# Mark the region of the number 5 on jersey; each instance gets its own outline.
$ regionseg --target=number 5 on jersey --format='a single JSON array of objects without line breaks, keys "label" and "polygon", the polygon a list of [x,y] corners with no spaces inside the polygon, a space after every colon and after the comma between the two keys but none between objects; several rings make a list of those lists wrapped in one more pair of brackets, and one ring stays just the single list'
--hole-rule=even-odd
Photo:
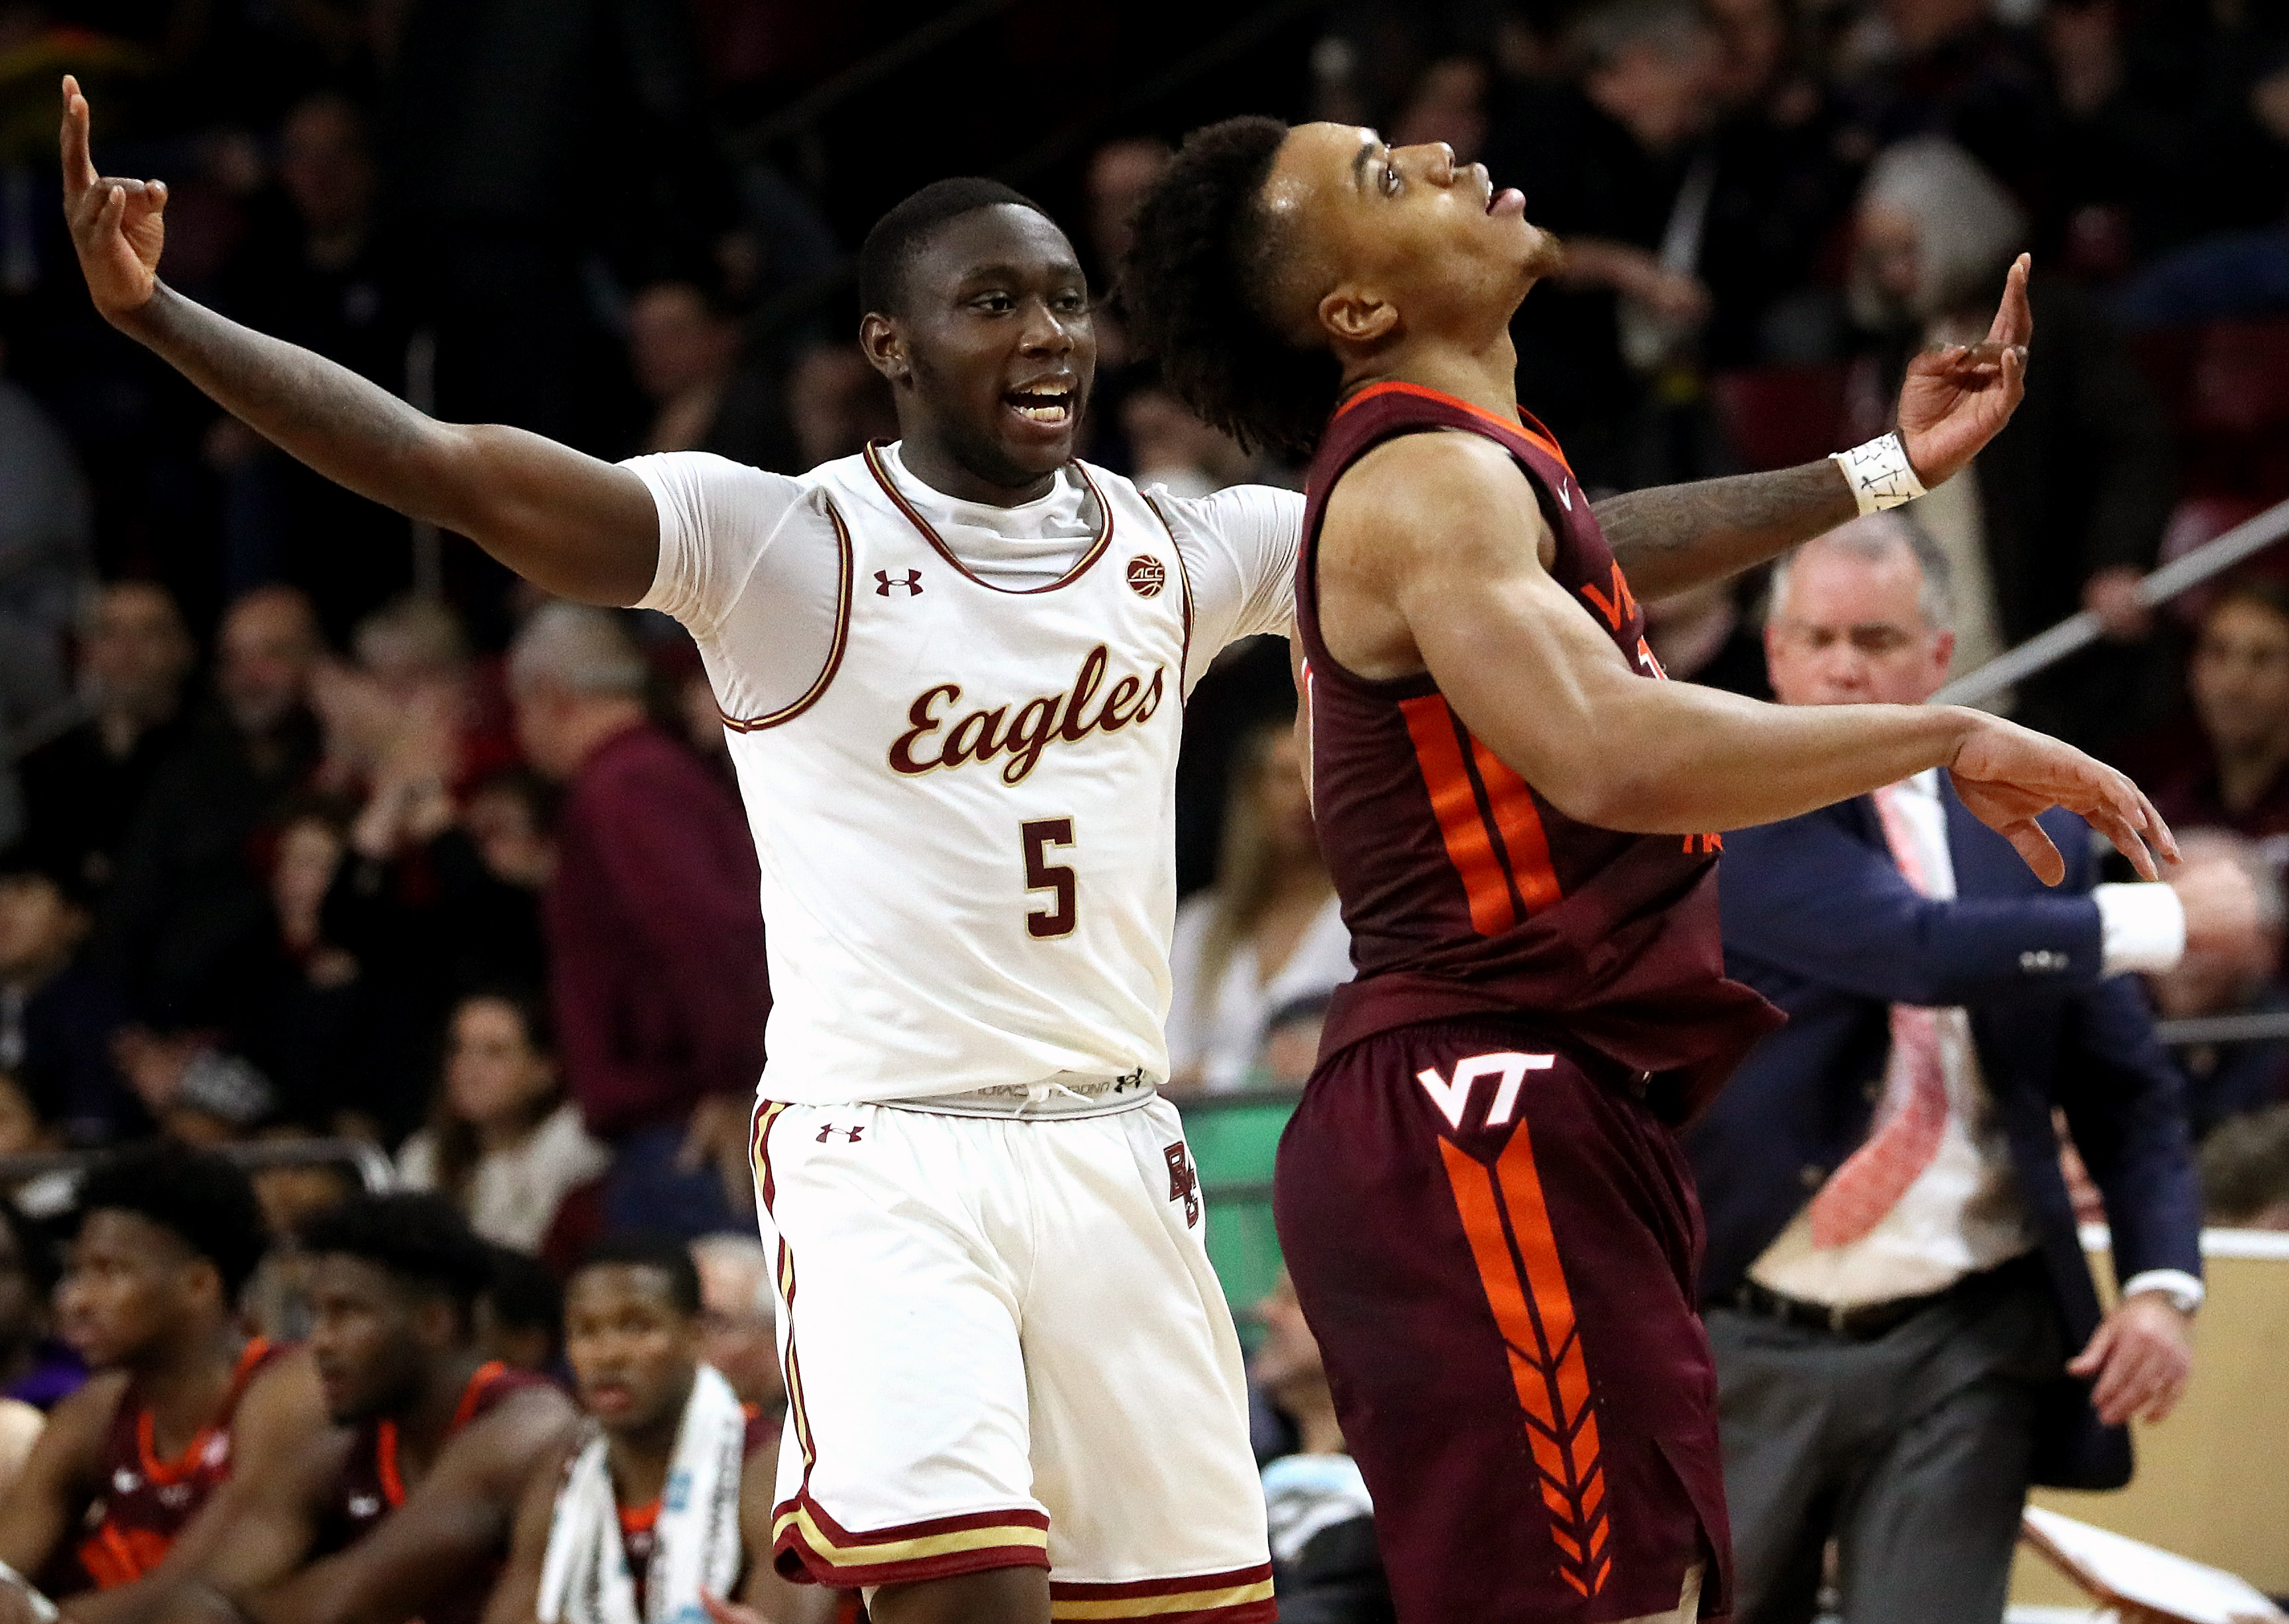
[{"label": "number 5 on jersey", "polygon": [[1028,912],[1026,924],[1030,937],[1044,940],[1071,935],[1077,924],[1077,880],[1072,867],[1048,862],[1049,847],[1071,848],[1076,843],[1072,818],[1030,820],[1020,824],[1027,892],[1052,892],[1054,900],[1049,912]]}]

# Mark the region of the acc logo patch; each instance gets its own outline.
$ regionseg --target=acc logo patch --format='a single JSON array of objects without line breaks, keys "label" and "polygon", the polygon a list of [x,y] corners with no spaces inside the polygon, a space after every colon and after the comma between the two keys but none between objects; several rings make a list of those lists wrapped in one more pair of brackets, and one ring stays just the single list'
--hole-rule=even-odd
[{"label": "acc logo patch", "polygon": [[1129,561],[1126,569],[1126,580],[1129,587],[1143,598],[1151,599],[1158,596],[1166,585],[1167,569],[1157,558],[1140,554]]}]

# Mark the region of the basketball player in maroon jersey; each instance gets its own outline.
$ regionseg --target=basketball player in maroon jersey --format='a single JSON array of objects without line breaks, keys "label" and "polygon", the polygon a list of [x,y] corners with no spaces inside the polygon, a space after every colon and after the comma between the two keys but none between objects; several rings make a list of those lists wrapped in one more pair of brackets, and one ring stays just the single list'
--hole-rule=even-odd
[{"label": "basketball player in maroon jersey", "polygon": [[91,1168],[77,1190],[77,1230],[58,1298],[62,1330],[99,1373],[57,1407],[20,1477],[0,1501],[0,1559],[59,1593],[127,1586],[160,1564],[177,1535],[226,1478],[253,1434],[325,1424],[309,1357],[243,1334],[237,1298],[267,1245],[262,1214],[246,1174],[219,1156],[157,1146],[124,1151]]},{"label": "basketball player in maroon jersey", "polygon": [[177,1624],[235,1620],[264,1624],[473,1624],[481,1617],[504,1559],[517,1500],[532,1469],[563,1448],[578,1425],[570,1401],[542,1377],[483,1359],[474,1344],[474,1303],[490,1280],[490,1256],[452,1204],[432,1195],[361,1197],[317,1216],[303,1231],[313,1322],[310,1341],[332,1425],[247,1455],[158,1570],[143,1582],[133,1618]]},{"label": "basketball player in maroon jersey", "polygon": [[1303,696],[1318,827],[1352,933],[1358,978],[1336,995],[1315,1074],[1281,1146],[1275,1201],[1281,1244],[1372,1496],[1399,1614],[1404,1621],[1684,1620],[1728,1611],[1727,1543],[1708,1346],[1692,1307],[1700,1214],[1672,1131],[1778,1015],[1722,974],[1714,880],[1719,836],[1946,766],[1966,803],[2054,884],[2062,861],[2031,818],[2054,803],[2083,814],[2150,877],[2170,834],[2129,780],[2063,745],[1977,712],[1864,705],[1804,714],[1659,678],[1635,598],[1599,520],[1628,534],[1639,585],[1664,593],[1722,573],[1952,474],[2006,421],[2023,388],[2026,265],[2014,267],[1990,345],[1921,358],[1902,399],[1902,434],[1807,468],[1625,498],[1594,513],[1558,447],[1518,405],[1509,318],[1558,251],[1509,192],[1440,145],[1393,150],[1367,129],[1241,119],[1196,133],[1144,204],[1124,283],[1137,330],[1195,410],[1248,442],[1313,455],[1296,594]]}]

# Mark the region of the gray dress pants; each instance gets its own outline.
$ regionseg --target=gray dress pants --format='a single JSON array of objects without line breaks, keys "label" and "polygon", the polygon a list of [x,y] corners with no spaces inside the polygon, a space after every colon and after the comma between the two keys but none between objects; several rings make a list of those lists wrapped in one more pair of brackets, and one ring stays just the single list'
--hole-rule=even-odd
[{"label": "gray dress pants", "polygon": [[2054,1310],[2038,1265],[2030,1257],[1974,1278],[1882,1335],[1857,1341],[1732,1309],[1713,1307],[1705,1317],[1717,1362],[1725,1473],[1735,1557],[1735,1624],[1808,1624],[1815,1616],[1825,1544],[1837,1540],[1844,1624],[2000,1624],[2028,1481],[2037,1392],[2059,1373],[2062,1356]]}]

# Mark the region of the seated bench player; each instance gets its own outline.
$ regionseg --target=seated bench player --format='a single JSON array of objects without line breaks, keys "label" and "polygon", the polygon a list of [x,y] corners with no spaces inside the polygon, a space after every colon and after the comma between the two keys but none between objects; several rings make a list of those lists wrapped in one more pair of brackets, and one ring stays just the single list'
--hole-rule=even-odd
[{"label": "seated bench player", "polygon": [[508,1564],[484,1624],[635,1624],[643,1620],[698,1620],[714,1605],[719,1620],[761,1619],[774,1624],[806,1624],[833,1617],[834,1596],[816,1587],[797,1588],[777,1576],[770,1559],[778,1432],[776,1421],[741,1402],[726,1377],[701,1358],[706,1327],[700,1277],[689,1250],[671,1238],[634,1236],[607,1240],[591,1250],[567,1285],[565,1347],[593,1429],[528,1486]]},{"label": "seated bench player", "polygon": [[574,1435],[578,1418],[569,1400],[542,1377],[484,1359],[475,1343],[475,1304],[492,1277],[488,1252],[449,1200],[430,1194],[355,1198],[312,1219],[300,1237],[310,1262],[311,1347],[331,1425],[271,1438],[243,1453],[231,1478],[184,1531],[167,1560],[134,1588],[132,1609],[97,1614],[69,1604],[65,1617],[96,1624],[473,1624],[482,1614],[505,1559],[517,1498],[536,1468],[558,1455]]},{"label": "seated bench player", "polygon": [[67,1270],[58,1292],[61,1329],[98,1373],[57,1407],[18,1477],[0,1501],[0,1559],[58,1595],[129,1585],[161,1563],[177,1536],[227,1477],[251,1429],[315,1430],[326,1424],[314,1365],[307,1354],[243,1334],[237,1302],[267,1244],[262,1213],[246,1174],[225,1158],[165,1144],[122,1151],[91,1168],[78,1187]]}]

